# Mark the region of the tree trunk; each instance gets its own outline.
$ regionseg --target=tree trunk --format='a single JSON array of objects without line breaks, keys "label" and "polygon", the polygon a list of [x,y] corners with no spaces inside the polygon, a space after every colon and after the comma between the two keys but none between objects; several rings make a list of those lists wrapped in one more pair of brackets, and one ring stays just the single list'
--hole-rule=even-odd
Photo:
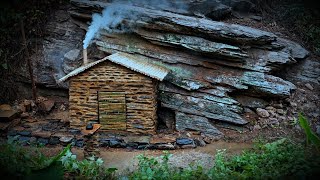
[{"label": "tree trunk", "polygon": [[26,39],[25,35],[24,26],[23,20],[21,18],[20,22],[22,37],[23,46],[25,47],[25,53],[27,61],[27,62],[29,73],[30,78],[32,87],[32,96],[33,100],[36,100],[37,97],[36,86],[33,74],[33,70],[32,63],[30,58],[30,54],[29,53]]}]

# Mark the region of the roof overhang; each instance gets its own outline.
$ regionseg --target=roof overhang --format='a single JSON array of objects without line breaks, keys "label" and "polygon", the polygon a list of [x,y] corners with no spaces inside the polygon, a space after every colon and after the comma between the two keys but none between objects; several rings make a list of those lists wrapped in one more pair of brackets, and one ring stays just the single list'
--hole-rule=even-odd
[{"label": "roof overhang", "polygon": [[80,67],[71,72],[65,76],[59,79],[59,83],[67,80],[72,77],[77,75],[92,67],[105,61],[110,61],[114,63],[118,64],[134,71],[145,75],[152,78],[162,81],[167,75],[167,74],[171,71],[161,66],[155,64],[151,61],[146,59],[136,57],[136,56],[130,54],[119,52],[114,54],[113,54],[106,57],[100,60],[92,62],[86,65]]}]

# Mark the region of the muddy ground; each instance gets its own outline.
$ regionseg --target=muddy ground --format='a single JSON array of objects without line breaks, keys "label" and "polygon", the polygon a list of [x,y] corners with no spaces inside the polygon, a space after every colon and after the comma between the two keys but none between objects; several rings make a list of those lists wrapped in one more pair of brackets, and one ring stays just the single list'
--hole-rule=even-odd
[{"label": "muddy ground", "polygon": [[[203,147],[199,147],[194,149],[173,150],[168,152],[173,155],[172,156],[169,161],[169,164],[174,167],[182,168],[186,168],[193,164],[197,165],[198,163],[204,167],[209,168],[214,164],[214,157],[217,151],[217,150],[221,150],[226,149],[229,155],[240,154],[243,150],[247,150],[252,148],[253,143],[234,143],[223,141],[218,141]],[[160,159],[164,152],[160,150],[132,150],[116,148],[99,148],[100,156],[104,161],[105,166],[112,168],[117,168],[117,175],[123,175],[127,174],[131,172],[137,168],[138,162],[137,155],[144,155],[150,157],[155,157]],[[51,147],[44,147],[40,150],[46,155],[49,156],[53,156],[59,153],[64,147],[62,146],[53,146]],[[84,149],[75,147],[71,149],[72,153],[77,155],[78,160],[84,160]]]}]

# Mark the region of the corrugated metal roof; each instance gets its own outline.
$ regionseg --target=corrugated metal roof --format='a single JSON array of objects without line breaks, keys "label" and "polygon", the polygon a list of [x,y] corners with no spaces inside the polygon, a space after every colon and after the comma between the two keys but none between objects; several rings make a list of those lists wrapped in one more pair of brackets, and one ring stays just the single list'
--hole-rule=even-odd
[{"label": "corrugated metal roof", "polygon": [[59,79],[58,83],[63,82],[70,78],[71,77],[75,76],[84,71],[87,69],[88,69],[104,61],[108,60],[107,58],[108,56],[100,60],[92,62],[84,66],[82,66],[76,69],[65,76]]},{"label": "corrugated metal roof", "polygon": [[159,66],[147,61],[148,60],[143,60],[132,55],[125,53],[115,53],[117,54],[113,54],[107,57],[110,61],[115,63],[126,67],[132,70],[140,73],[145,75],[159,80],[162,81],[169,72],[169,70],[163,67]]},{"label": "corrugated metal roof", "polygon": [[112,62],[123,66],[127,68],[145,75],[158,80],[162,81],[169,72],[169,70],[163,67],[153,64],[153,63],[146,60],[143,60],[132,55],[125,53],[121,53],[119,52],[106,57],[102,59],[88,64],[84,66],[82,66],[76,69],[65,76],[59,79],[59,83],[65,81],[71,77],[75,76],[84,71],[104,61],[108,60]]}]

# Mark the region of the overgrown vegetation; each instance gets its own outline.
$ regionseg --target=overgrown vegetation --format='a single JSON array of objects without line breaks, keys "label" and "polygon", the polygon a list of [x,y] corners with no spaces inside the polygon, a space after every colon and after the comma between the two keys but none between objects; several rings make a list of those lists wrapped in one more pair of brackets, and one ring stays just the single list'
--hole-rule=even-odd
[{"label": "overgrown vegetation", "polygon": [[[219,150],[215,157],[215,162],[211,168],[205,167],[195,164],[191,165],[187,168],[177,168],[173,167],[168,163],[171,156],[166,150],[160,158],[150,157],[140,155],[137,157],[139,161],[137,169],[126,177],[121,177],[126,179],[141,180],[151,180],[174,179],[172,180],[193,179],[201,180],[208,179],[310,179],[317,178],[320,174],[319,138],[311,130],[307,120],[302,114],[299,114],[299,121],[306,134],[306,143],[296,142],[286,138],[281,139],[270,143],[262,142],[257,143],[252,149],[244,151],[240,155],[228,156],[226,150]],[[8,143],[0,145],[0,161],[1,177],[23,177],[27,179],[37,179],[44,177],[54,179],[115,179],[114,174],[116,168],[104,168],[102,159],[93,157],[80,161],[76,159],[76,155],[72,154],[70,150],[70,145],[64,149],[61,153],[56,156],[49,158],[40,153],[39,149],[30,150],[17,145],[12,139]]]},{"label": "overgrown vegetation", "polygon": [[61,157],[65,154],[70,147],[70,145],[68,146],[62,151],[57,155],[53,157],[46,157],[41,153],[39,148],[35,147],[31,147],[27,149],[19,145],[16,140],[19,137],[18,136],[9,139],[7,143],[0,144],[0,173],[1,177],[15,177],[19,178],[23,177],[32,179],[32,177],[38,173],[43,174],[51,174],[51,176],[56,177],[63,174],[63,170],[59,166],[58,162]]},{"label": "overgrown vegetation", "polygon": [[113,179],[113,174],[116,169],[114,168],[105,168],[103,165],[103,161],[101,158],[95,159],[95,157],[91,157],[87,159],[80,161],[76,159],[76,155],[72,154],[70,150],[71,144],[66,147],[57,155],[53,157],[47,157],[41,153],[40,148],[35,146],[29,147],[27,148],[22,146],[16,141],[17,137],[13,138],[14,139],[9,139],[7,143],[0,144],[0,176],[5,179],[9,178],[20,179],[71,179]]},{"label": "overgrown vegetation", "polygon": [[219,150],[215,157],[215,163],[211,169],[205,169],[200,166],[190,166],[189,168],[181,169],[172,168],[168,163],[168,161],[171,155],[166,152],[165,153],[160,160],[153,157],[147,157],[142,155],[138,156],[139,162],[139,166],[137,170],[130,175],[130,179],[138,180],[139,179],[146,179],[144,180],[154,179],[158,180],[165,179],[171,179],[175,180],[186,179],[267,179],[273,179],[292,178],[296,179],[315,178],[320,175],[320,150],[319,137],[313,133],[307,120],[302,114],[299,114],[299,123],[304,130],[306,135],[306,144],[295,142],[285,138],[269,143],[259,142],[250,150],[245,151],[239,155],[231,156],[232,157],[227,156],[226,150]]},{"label": "overgrown vegetation", "polygon": [[170,154],[166,151],[164,151],[164,155],[161,156],[160,159],[153,157],[149,157],[142,155],[140,155],[137,157],[139,161],[138,168],[137,170],[132,173],[129,177],[129,179],[138,180],[149,180],[153,179],[157,180],[166,179],[207,179],[208,177],[205,173],[203,167],[199,166],[192,166],[191,164],[189,168],[179,169],[173,168],[169,166],[169,158],[173,155],[171,154]]},{"label": "overgrown vegetation", "polygon": [[82,161],[80,161],[76,160],[76,155],[72,154],[70,150],[68,150],[64,156],[61,159],[62,164],[66,172],[70,174],[68,175],[74,177],[81,179],[112,179],[113,177],[113,173],[118,169],[114,168],[105,168],[103,165],[103,160],[100,158],[95,159],[95,157],[93,156],[89,158]]},{"label": "overgrown vegetation", "polygon": [[320,23],[319,19],[320,15],[319,11],[317,9],[313,9],[313,7],[309,7],[298,2],[294,3],[286,4],[281,7],[283,13],[278,15],[278,18],[281,19],[286,27],[290,27],[292,28],[288,28],[292,33],[296,34],[307,44],[317,53],[319,54],[320,52]]},{"label": "overgrown vegetation", "polygon": [[299,177],[303,178],[310,177],[314,177],[319,170],[320,158],[310,149],[305,148],[299,144],[292,142],[287,139],[282,139],[272,143],[268,143],[264,145],[258,145],[252,150],[243,152],[241,155],[227,158],[224,151],[221,151],[216,154],[215,165],[209,172],[211,179],[235,178],[238,179],[274,179]]},{"label": "overgrown vegetation", "polygon": [[246,151],[239,155],[228,157],[225,150],[218,151],[215,158],[215,164],[211,169],[207,170],[200,166],[191,166],[185,169],[175,169],[170,167],[168,163],[168,159],[170,155],[166,154],[162,157],[162,161],[157,160],[153,157],[149,158],[145,156],[139,156],[139,169],[133,173],[130,178],[135,180],[142,179],[154,179],[158,180],[165,179],[172,179],[176,180],[183,179],[269,179],[292,178],[314,178],[317,176],[320,169],[320,157],[312,149],[306,148],[299,144],[293,142],[287,139],[282,139],[272,143],[262,144],[258,144],[251,150]]},{"label": "overgrown vegetation", "polygon": [[320,55],[320,7],[316,1],[306,0],[284,0],[280,1],[274,0],[255,0],[257,4],[262,11],[265,11],[265,15],[269,17],[271,21],[276,21],[279,26],[285,27],[286,31],[290,33],[285,35],[296,35],[296,39],[301,40],[304,46],[305,46],[310,50],[319,55]]}]

